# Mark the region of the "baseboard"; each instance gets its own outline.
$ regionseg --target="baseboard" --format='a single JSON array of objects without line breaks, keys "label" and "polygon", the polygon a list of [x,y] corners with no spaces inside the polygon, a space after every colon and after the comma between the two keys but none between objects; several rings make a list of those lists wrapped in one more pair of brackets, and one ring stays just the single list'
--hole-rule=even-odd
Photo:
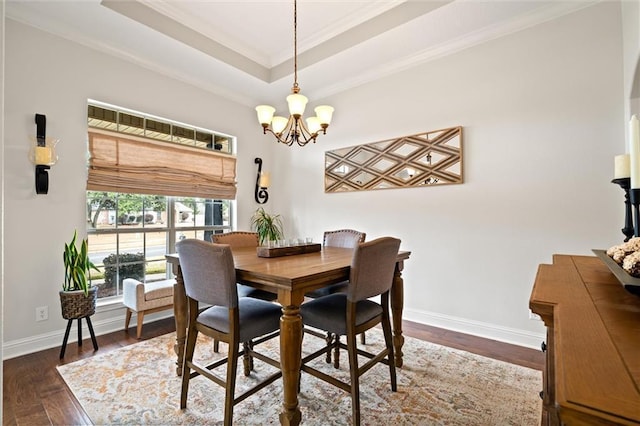
[{"label": "baseboard", "polygon": [[423,324],[489,339],[535,349],[539,349],[541,342],[546,339],[545,333],[538,333],[495,325],[442,314],[405,308],[403,311],[403,319]]},{"label": "baseboard", "polygon": [[[7,342],[4,343],[2,354],[3,360],[12,358],[56,347],[60,347],[63,341],[65,329],[57,330],[56,331]],[[122,314],[119,313],[113,317],[97,321],[92,316],[92,325],[96,336],[118,331],[122,331],[125,319],[124,314],[124,309],[120,309]],[[145,315],[144,324],[173,316],[173,310],[169,310],[161,312]],[[82,321],[82,330],[83,344],[91,346],[90,335],[86,321]],[[77,341],[77,325],[74,321],[69,336],[68,343],[72,343]],[[134,317],[130,330],[133,336],[135,336],[135,319]]]},{"label": "baseboard", "polygon": [[[503,342],[535,349],[539,349],[541,343],[546,337],[544,333],[537,333],[490,324],[442,314],[405,308],[403,312],[403,318],[410,321]],[[60,347],[64,337],[64,329],[4,343],[2,355],[4,360],[55,347]],[[124,308],[122,313],[99,321],[92,321],[95,334],[100,335],[122,330],[124,322]],[[169,310],[145,316],[144,323],[148,323],[173,316],[173,311]],[[69,343],[77,341],[77,333],[75,323],[69,337]],[[89,332],[83,320],[83,339],[89,338]]]}]

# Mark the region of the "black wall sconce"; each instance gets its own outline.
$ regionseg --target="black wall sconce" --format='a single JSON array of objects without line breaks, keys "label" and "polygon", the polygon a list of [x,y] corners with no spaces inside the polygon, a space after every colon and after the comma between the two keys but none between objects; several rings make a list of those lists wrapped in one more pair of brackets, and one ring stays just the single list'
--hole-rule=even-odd
[{"label": "black wall sconce", "polygon": [[267,189],[270,183],[270,177],[268,172],[262,172],[262,158],[255,158],[254,163],[259,165],[258,166],[256,181],[255,190],[254,196],[257,203],[262,204],[266,203],[268,199],[268,194]]},{"label": "black wall sconce", "polygon": [[37,194],[48,194],[49,181],[48,170],[57,162],[58,158],[55,152],[55,146],[58,142],[58,139],[46,138],[46,116],[41,114],[35,114],[36,134],[35,142],[29,152],[29,159],[35,166],[35,186]]}]

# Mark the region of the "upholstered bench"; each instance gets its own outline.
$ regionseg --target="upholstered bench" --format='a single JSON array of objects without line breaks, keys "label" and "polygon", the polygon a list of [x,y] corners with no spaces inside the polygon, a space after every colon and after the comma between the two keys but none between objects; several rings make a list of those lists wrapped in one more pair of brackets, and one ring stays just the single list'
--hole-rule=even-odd
[{"label": "upholstered bench", "polygon": [[128,278],[123,281],[123,302],[126,308],[125,330],[128,330],[129,325],[132,313],[137,313],[137,338],[140,340],[143,323],[144,315],[172,308],[173,306],[173,291],[175,280],[173,279],[143,283],[135,279]]}]

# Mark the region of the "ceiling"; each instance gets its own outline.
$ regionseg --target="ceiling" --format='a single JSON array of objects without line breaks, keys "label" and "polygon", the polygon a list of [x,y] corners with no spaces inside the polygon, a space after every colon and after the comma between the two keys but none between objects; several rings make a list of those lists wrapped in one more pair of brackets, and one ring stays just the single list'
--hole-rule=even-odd
[{"label": "ceiling", "polygon": [[[272,0],[45,0],[5,0],[7,17],[138,64],[249,106],[266,102],[282,109],[293,82],[293,2]],[[371,1],[339,0],[299,0],[297,8],[298,81],[302,92],[313,101],[408,68],[564,15],[593,4],[599,0],[540,1],[498,0],[375,0]]]}]

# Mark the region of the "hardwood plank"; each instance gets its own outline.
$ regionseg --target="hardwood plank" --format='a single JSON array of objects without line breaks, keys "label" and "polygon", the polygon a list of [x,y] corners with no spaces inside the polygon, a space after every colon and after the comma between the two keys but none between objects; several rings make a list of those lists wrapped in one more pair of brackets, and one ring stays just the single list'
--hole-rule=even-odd
[{"label": "hardwood plank", "polygon": [[502,342],[479,337],[411,322],[405,320],[403,323],[404,334],[415,338],[466,351],[480,355],[526,367],[539,370],[543,369],[545,357],[544,353],[540,350],[536,350]]},{"label": "hardwood plank", "polygon": [[[65,424],[82,425],[91,424],[89,418],[57,372],[55,366],[72,362],[139,342],[135,337],[135,328],[131,328],[131,332],[119,331],[97,337],[99,350],[95,353],[89,339],[84,341],[80,348],[75,343],[68,345],[64,360],[59,359],[59,347],[3,361],[3,426],[20,425],[54,425]],[[539,351],[459,333],[408,321],[403,321],[404,335],[435,343],[448,346],[524,366],[541,370],[544,362],[544,355]],[[175,319],[171,317],[144,325],[142,340],[147,340],[170,332],[175,331]]]}]

